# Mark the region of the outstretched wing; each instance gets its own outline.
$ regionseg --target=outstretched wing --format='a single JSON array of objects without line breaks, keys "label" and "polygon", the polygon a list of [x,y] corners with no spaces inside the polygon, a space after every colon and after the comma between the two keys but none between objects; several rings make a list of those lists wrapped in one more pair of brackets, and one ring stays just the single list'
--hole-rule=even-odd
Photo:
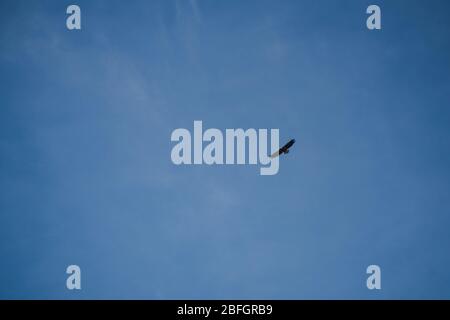
[{"label": "outstretched wing", "polygon": [[274,158],[281,155],[282,153],[287,154],[289,152],[289,148],[295,143],[295,140],[293,139],[291,140],[277,151],[270,156],[270,158]]}]

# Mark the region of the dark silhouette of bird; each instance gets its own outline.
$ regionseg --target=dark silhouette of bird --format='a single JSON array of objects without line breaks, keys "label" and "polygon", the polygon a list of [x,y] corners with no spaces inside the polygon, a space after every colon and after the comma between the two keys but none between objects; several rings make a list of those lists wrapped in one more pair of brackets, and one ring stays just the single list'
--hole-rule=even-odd
[{"label": "dark silhouette of bird", "polygon": [[289,150],[295,142],[295,139],[292,139],[277,151],[271,155],[271,158],[274,158],[284,153],[285,154],[289,153]]}]

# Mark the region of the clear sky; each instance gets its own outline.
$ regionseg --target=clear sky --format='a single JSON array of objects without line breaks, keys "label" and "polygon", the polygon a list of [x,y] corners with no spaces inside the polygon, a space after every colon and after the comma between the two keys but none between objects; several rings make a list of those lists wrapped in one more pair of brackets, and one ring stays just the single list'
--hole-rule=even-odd
[{"label": "clear sky", "polygon": [[[0,298],[56,299],[86,298],[164,299],[229,298],[309,299],[450,298],[450,36],[450,1],[259,1],[43,1],[0,1]],[[280,144],[293,137],[297,141],[288,156],[280,158],[280,171],[276,176],[259,176],[259,166],[175,166],[171,161],[171,132],[178,127],[192,129],[194,120],[202,120],[205,128],[280,128]],[[82,8],[82,31],[66,30],[66,7],[74,2]],[[369,31],[366,27],[366,7],[377,3],[382,9],[382,31]],[[73,264],[81,266],[82,291],[66,290],[66,266]],[[383,289],[370,291],[366,286],[366,268],[373,263],[381,267]]]}]

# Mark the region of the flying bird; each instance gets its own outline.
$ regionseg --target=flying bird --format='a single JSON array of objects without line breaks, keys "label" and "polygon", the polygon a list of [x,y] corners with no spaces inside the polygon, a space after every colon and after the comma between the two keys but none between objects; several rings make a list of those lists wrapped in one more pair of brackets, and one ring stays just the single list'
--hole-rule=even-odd
[{"label": "flying bird", "polygon": [[289,150],[295,142],[295,139],[292,139],[277,151],[270,156],[272,158],[274,158],[284,153],[285,154],[289,153]]}]

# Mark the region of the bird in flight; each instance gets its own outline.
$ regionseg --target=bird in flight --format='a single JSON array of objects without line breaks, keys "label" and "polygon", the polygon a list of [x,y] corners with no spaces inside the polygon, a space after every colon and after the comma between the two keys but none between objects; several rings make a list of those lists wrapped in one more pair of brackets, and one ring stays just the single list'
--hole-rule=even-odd
[{"label": "bird in flight", "polygon": [[277,151],[270,156],[272,158],[274,158],[284,153],[285,154],[289,153],[289,150],[295,142],[295,139],[292,139]]}]

